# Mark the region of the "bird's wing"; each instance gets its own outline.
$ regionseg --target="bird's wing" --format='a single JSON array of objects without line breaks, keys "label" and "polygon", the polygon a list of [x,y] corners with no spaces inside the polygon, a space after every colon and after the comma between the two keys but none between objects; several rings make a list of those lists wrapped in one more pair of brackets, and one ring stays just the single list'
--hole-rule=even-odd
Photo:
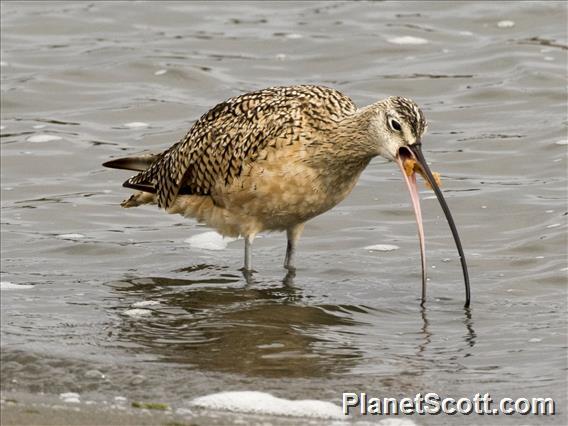
[{"label": "bird's wing", "polygon": [[229,183],[242,172],[243,164],[255,161],[259,152],[279,141],[291,144],[299,140],[310,127],[317,129],[327,121],[338,121],[344,116],[355,111],[356,107],[350,99],[334,89],[318,86],[292,86],[271,88],[237,96],[219,104],[202,116],[192,127],[183,139],[159,155],[149,168],[126,181],[125,186],[157,193],[158,206],[168,208],[179,193],[202,195],[209,195],[218,181]]}]

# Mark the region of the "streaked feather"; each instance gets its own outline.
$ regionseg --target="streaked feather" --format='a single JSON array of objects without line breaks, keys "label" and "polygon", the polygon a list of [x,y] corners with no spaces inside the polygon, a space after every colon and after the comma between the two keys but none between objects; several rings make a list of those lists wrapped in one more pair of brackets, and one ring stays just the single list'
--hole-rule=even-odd
[{"label": "streaked feather", "polygon": [[125,182],[125,186],[150,192],[149,187],[155,190],[158,205],[163,208],[169,208],[179,193],[202,195],[209,195],[217,183],[229,184],[242,173],[244,163],[254,162],[264,148],[281,144],[293,144],[312,130],[329,127],[330,122],[338,122],[345,116],[356,111],[356,106],[348,97],[333,89],[320,86],[306,86],[276,87],[240,95],[219,104],[201,117],[181,140],[158,156],[148,168]]}]

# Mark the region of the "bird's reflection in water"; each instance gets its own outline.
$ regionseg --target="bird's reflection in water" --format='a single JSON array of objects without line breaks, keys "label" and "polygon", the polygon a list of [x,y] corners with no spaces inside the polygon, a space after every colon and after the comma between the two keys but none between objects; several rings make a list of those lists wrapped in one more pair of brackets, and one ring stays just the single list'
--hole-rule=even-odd
[{"label": "bird's reflection in water", "polygon": [[[288,269],[282,281],[282,288],[290,290],[290,293],[294,293],[293,290],[301,290],[293,286],[295,285],[294,281],[296,276],[296,272],[295,269]],[[255,273],[251,271],[245,269],[241,269],[241,272],[245,280],[246,284],[250,287],[256,284],[255,277]],[[301,291],[297,294],[301,295]]]},{"label": "bird's reflection in water", "polygon": [[432,339],[432,334],[429,329],[429,321],[428,321],[426,308],[424,304],[421,304],[420,307],[421,319],[422,317],[421,335],[423,336],[422,340],[418,346],[417,357],[421,356],[426,350],[427,346],[431,343]]},{"label": "bird's reflection in water", "polygon": [[[457,346],[457,351],[461,352],[465,352],[463,357],[468,357],[472,355],[469,349],[472,349],[475,345],[477,336],[474,330],[471,307],[463,307],[464,318],[460,321],[465,327],[465,333],[461,332],[460,333],[465,344],[459,342],[455,342],[455,346]],[[418,359],[428,359],[428,347],[436,337],[430,329],[430,322],[428,318],[428,308],[422,304],[420,311],[422,322],[420,330],[421,339],[417,346],[416,357]]]},{"label": "bird's reflection in water", "polygon": [[410,390],[427,388],[437,378],[432,375],[433,371],[443,371],[456,372],[467,368],[466,364],[461,360],[472,355],[472,350],[476,343],[476,336],[472,317],[471,308],[465,308],[462,314],[456,313],[453,304],[450,310],[440,309],[439,305],[420,306],[419,311],[414,311],[419,319],[413,331],[409,330],[407,334],[407,343],[410,353],[406,353],[404,344],[399,348],[400,354],[394,357],[402,361],[404,367],[405,374],[396,376],[397,386]]},{"label": "bird's reflection in water", "polygon": [[[472,311],[472,307],[464,307],[464,313],[465,317],[463,321],[467,331],[465,335],[465,340],[471,349],[475,346],[477,336],[474,330],[473,326]],[[471,353],[468,353],[464,356],[471,356]]]},{"label": "bird's reflection in water", "polygon": [[136,320],[125,320],[120,323],[119,339],[135,346],[133,350],[152,355],[161,361],[189,364],[200,369],[270,377],[318,377],[349,370],[361,357],[361,353],[346,336],[345,329],[357,324],[350,314],[359,311],[360,307],[341,306],[310,304],[309,298],[304,297],[302,288],[294,285],[295,274],[289,271],[281,281],[271,281],[262,276],[244,273],[244,279],[221,268],[209,265],[199,265],[175,272],[176,278],[154,277],[128,279],[112,287],[131,303],[143,300],[157,300],[161,304],[151,306],[153,314]]}]

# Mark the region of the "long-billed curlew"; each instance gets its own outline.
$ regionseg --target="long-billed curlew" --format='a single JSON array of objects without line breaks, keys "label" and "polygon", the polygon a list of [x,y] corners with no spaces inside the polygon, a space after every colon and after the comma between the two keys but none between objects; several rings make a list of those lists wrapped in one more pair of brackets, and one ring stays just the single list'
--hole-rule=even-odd
[{"label": "long-billed curlew", "polygon": [[[454,222],[441,192],[421,152],[421,138],[427,128],[423,113],[413,101],[402,97],[392,97],[358,109],[351,99],[336,90],[321,86],[301,85],[288,87],[274,87],[233,97],[219,104],[202,116],[179,142],[159,154],[116,159],[105,163],[106,167],[139,171],[123,185],[138,191],[122,203],[122,207],[133,207],[145,204],[156,204],[170,213],[178,213],[205,223],[225,236],[245,236],[245,270],[252,270],[252,243],[256,234],[263,231],[287,231],[286,268],[293,269],[296,244],[302,232],[306,221],[332,208],[350,193],[362,172],[373,157],[379,155],[399,165],[410,193],[418,226],[422,267],[422,304],[425,300],[426,270],[424,237],[415,170],[419,171],[433,188],[449,223],[460,256],[466,288],[466,307],[470,300],[468,273],[462,248]],[[417,164],[409,171],[405,163],[409,159]]]}]

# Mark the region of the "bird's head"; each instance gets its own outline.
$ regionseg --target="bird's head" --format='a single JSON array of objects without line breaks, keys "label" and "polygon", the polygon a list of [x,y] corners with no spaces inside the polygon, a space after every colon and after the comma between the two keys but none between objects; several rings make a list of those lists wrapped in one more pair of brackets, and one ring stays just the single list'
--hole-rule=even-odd
[{"label": "bird's head", "polygon": [[394,96],[386,99],[378,104],[370,122],[370,133],[374,135],[377,143],[376,147],[379,155],[391,161],[395,161],[401,148],[407,148],[413,145],[421,143],[421,139],[427,129],[427,123],[423,113],[416,103],[410,99]]},{"label": "bird's head", "polygon": [[[425,299],[426,268],[424,236],[420,204],[416,180],[416,170],[426,179],[434,191],[445,214],[457,247],[460,256],[466,288],[466,306],[469,305],[469,279],[465,259],[456,227],[449,209],[440,189],[422,153],[422,138],[427,128],[427,123],[423,113],[415,102],[406,98],[393,96],[373,105],[369,123],[369,133],[374,141],[374,146],[378,155],[397,163],[403,175],[407,187],[410,193],[418,227],[422,262],[423,303]],[[417,166],[409,168],[405,165],[409,161]]]}]

